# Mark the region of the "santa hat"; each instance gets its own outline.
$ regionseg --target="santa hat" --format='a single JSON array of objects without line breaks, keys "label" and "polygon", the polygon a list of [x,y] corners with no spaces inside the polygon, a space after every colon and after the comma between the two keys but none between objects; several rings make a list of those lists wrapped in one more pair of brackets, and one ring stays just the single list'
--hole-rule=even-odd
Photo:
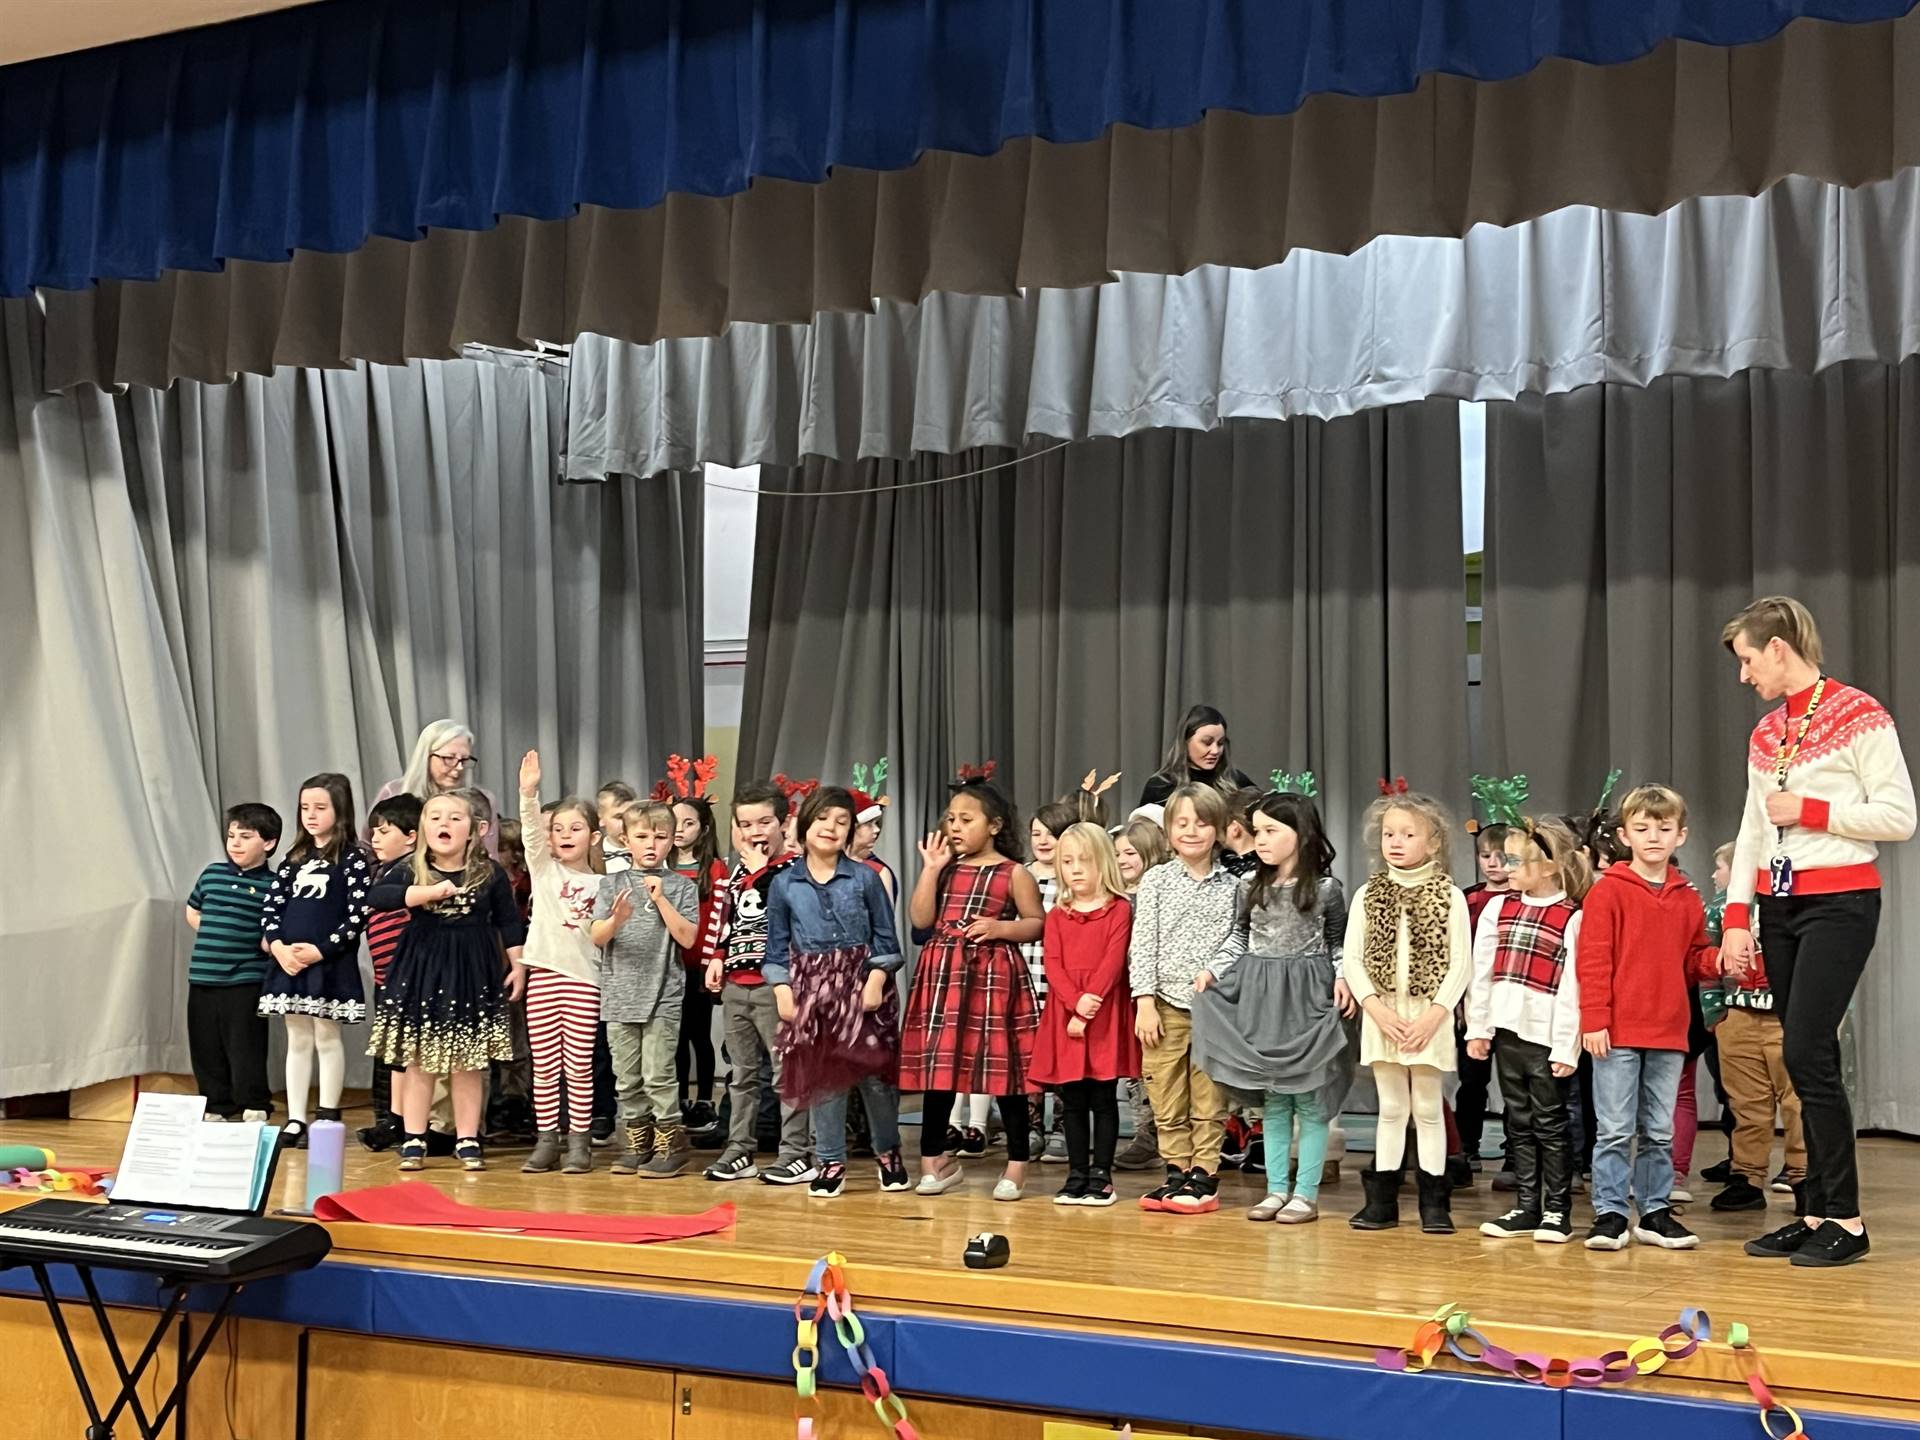
[{"label": "santa hat", "polygon": [[877,800],[858,788],[853,788],[848,791],[854,801],[855,811],[854,817],[856,824],[864,824],[880,820],[885,812],[883,800]]}]

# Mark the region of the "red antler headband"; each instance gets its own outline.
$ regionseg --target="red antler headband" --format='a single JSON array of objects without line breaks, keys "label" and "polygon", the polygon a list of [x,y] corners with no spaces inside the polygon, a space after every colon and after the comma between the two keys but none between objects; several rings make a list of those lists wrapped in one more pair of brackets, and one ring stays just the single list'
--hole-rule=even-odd
[{"label": "red antler headband", "polygon": [[652,793],[653,799],[666,803],[684,799],[705,798],[708,787],[717,770],[717,757],[710,753],[692,761],[674,752],[666,761],[667,778],[655,782]]},{"label": "red antler headband", "polygon": [[1403,796],[1410,793],[1408,782],[1404,776],[1399,776],[1390,781],[1383,777],[1378,781],[1381,796]]},{"label": "red antler headband", "polygon": [[772,778],[774,783],[782,790],[790,804],[796,800],[805,798],[818,789],[820,783],[817,778],[802,780],[793,779],[782,773],[776,773]]},{"label": "red antler headband", "polygon": [[989,759],[981,765],[963,764],[958,767],[957,775],[960,783],[985,782],[993,779],[997,766],[997,760]]}]

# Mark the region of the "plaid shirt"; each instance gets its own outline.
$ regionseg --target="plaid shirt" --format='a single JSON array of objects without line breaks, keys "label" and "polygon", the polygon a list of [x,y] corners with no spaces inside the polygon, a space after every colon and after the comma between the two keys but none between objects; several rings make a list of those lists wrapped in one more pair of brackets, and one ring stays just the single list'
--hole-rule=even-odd
[{"label": "plaid shirt", "polygon": [[1475,933],[1472,977],[1466,997],[1466,1035],[1471,1039],[1492,1039],[1497,1030],[1509,1031],[1527,1042],[1548,1046],[1551,1061],[1569,1066],[1578,1062],[1580,1036],[1579,989],[1576,967],[1569,963],[1576,952],[1581,921],[1579,907],[1562,895],[1535,899],[1515,894],[1496,895],[1485,908]]},{"label": "plaid shirt", "polygon": [[1519,984],[1546,995],[1558,994],[1568,958],[1566,932],[1579,907],[1565,899],[1542,906],[1510,904],[1502,908],[1498,927],[1492,980]]}]

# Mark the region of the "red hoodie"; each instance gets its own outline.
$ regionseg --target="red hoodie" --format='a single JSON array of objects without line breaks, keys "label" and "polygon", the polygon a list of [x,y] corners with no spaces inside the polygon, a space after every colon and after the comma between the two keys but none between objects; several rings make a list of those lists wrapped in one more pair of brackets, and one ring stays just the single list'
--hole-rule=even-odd
[{"label": "red hoodie", "polygon": [[1712,979],[1717,971],[1716,955],[1706,933],[1703,901],[1678,868],[1670,866],[1664,885],[1656,888],[1623,863],[1606,869],[1583,904],[1577,964],[1583,1034],[1608,1030],[1611,1046],[1686,1052],[1690,1018],[1689,989],[1694,982]]}]

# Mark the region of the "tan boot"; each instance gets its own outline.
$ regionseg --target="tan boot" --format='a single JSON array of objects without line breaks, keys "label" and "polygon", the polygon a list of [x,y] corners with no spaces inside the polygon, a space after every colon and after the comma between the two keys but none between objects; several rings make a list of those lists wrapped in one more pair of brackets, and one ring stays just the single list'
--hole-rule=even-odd
[{"label": "tan boot", "polygon": [[632,1175],[638,1172],[653,1152],[654,1146],[654,1127],[650,1124],[625,1127],[621,1133],[622,1149],[609,1167],[611,1172],[618,1175]]}]

